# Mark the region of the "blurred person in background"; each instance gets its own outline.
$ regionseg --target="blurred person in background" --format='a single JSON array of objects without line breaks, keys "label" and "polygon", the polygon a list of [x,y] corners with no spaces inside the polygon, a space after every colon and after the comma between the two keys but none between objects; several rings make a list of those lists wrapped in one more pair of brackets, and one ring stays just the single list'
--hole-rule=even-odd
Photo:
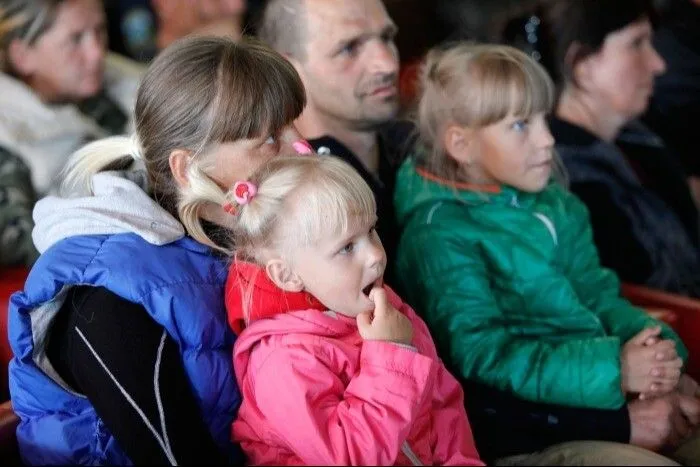
[{"label": "blurred person in background", "polygon": [[[148,62],[161,50],[177,39],[192,34],[200,34],[225,36],[238,40],[242,36],[248,14],[248,2],[244,0],[114,0],[106,3],[110,37],[110,49],[143,62]],[[261,2],[252,1],[253,7]]]},{"label": "blurred person in background", "polygon": [[34,201],[54,188],[56,179],[70,154],[89,140],[105,136],[124,133],[128,128],[137,85],[142,68],[126,59],[106,54],[106,26],[102,2],[98,0],[0,0],[0,265],[32,263],[36,255],[30,236],[32,225],[31,212]]},{"label": "blurred person in background", "polygon": [[660,28],[656,31],[653,42],[656,49],[666,63],[666,72],[656,79],[654,91],[648,111],[644,118],[645,122],[660,136],[679,159],[687,173],[696,204],[700,204],[700,153],[697,148],[694,122],[700,121],[700,0],[670,0],[663,12]]},{"label": "blurred person in background", "polygon": [[557,0],[547,9],[543,22],[554,60],[556,77],[560,88],[558,103],[550,124],[556,147],[568,171],[571,190],[587,205],[593,226],[594,238],[603,265],[615,271],[623,281],[695,297],[700,297],[700,237],[698,229],[698,213],[683,168],[663,140],[638,120],[646,111],[654,89],[654,80],[665,72],[666,64],[654,48],[652,40],[655,12],[648,0],[618,0],[612,3],[605,0]]}]

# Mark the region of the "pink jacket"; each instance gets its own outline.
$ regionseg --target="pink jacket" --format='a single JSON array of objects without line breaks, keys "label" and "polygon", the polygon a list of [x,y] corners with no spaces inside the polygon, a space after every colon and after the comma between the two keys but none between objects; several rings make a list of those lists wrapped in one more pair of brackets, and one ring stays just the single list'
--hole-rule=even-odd
[{"label": "pink jacket", "polygon": [[426,326],[409,307],[387,288],[391,303],[412,321],[415,335],[413,343],[418,351],[388,342],[362,341],[353,318],[315,310],[292,311],[255,321],[239,336],[234,349],[234,368],[244,400],[232,428],[233,439],[240,443],[253,465],[305,465],[417,465],[424,464],[481,466],[465,411],[461,386],[440,362]]}]

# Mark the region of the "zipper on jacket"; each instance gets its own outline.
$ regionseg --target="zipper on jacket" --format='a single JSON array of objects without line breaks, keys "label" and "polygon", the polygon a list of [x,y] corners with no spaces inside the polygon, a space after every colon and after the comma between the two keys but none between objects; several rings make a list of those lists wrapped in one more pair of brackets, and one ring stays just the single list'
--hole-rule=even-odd
[{"label": "zipper on jacket", "polygon": [[423,466],[422,462],[412,450],[410,446],[406,440],[402,445],[401,448],[402,453],[409,459],[413,466]]},{"label": "zipper on jacket", "polygon": [[[538,212],[531,213],[542,222],[545,226],[549,232],[554,242],[555,246],[558,246],[558,237],[555,226],[550,218],[543,214]],[[518,200],[517,195],[513,195],[510,202],[510,206],[521,209],[521,207]]]},{"label": "zipper on jacket", "polygon": [[550,218],[543,214],[538,212],[534,212],[533,215],[539,219],[545,226],[549,232],[552,237],[555,246],[558,246],[558,238],[555,226],[554,225]]}]

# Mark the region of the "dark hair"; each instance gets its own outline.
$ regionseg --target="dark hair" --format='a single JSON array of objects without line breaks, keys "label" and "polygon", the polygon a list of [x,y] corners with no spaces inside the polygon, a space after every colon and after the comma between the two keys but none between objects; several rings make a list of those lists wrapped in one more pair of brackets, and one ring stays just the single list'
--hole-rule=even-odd
[{"label": "dark hair", "polygon": [[441,27],[445,29],[443,33],[447,40],[451,42],[463,41],[492,42],[498,43],[503,42],[503,33],[507,23],[512,19],[530,12],[539,4],[541,0],[435,0],[435,13]]},{"label": "dark hair", "polygon": [[[559,84],[574,83],[573,70],[576,64],[590,55],[599,51],[608,35],[644,18],[649,19],[655,26],[657,22],[657,15],[651,0],[551,0],[544,5],[541,30],[552,58],[552,67],[551,72]],[[570,48],[575,44],[580,45],[574,56],[568,56]]]},{"label": "dark hair", "polygon": [[436,0],[432,2],[424,0],[383,0],[389,16],[399,29],[395,41],[402,63],[408,63],[420,59],[433,47],[448,39],[449,27],[439,13],[440,5],[445,2]]}]

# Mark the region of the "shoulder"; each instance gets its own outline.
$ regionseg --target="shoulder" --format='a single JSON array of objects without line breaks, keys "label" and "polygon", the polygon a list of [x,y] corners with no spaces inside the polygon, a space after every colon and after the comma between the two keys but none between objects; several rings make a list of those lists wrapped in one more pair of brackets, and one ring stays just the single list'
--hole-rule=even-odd
[{"label": "shoulder", "polygon": [[109,53],[106,58],[105,63],[105,79],[107,84],[113,84],[122,81],[139,81],[143,76],[147,68],[143,64],[114,53]]},{"label": "shoulder", "polygon": [[152,278],[165,286],[171,284],[175,285],[189,283],[204,285],[208,283],[223,287],[226,282],[228,262],[212,250],[200,244],[188,237],[163,245],[153,245],[137,235],[128,233],[108,236],[94,262],[108,265],[112,269],[122,270],[125,275],[135,277],[142,275]]},{"label": "shoulder", "polygon": [[410,274],[411,278],[405,282],[428,281],[443,281],[445,273],[450,273],[450,277],[456,277],[450,272],[457,271],[462,271],[461,276],[465,277],[477,274],[486,267],[493,257],[489,252],[499,252],[506,248],[510,251],[512,246],[512,242],[506,243],[501,236],[495,238],[487,231],[483,231],[473,223],[457,220],[453,223],[443,223],[438,226],[423,225],[406,231],[401,239],[397,256],[397,265],[404,274]]},{"label": "shoulder", "polygon": [[[28,177],[30,172],[28,167],[19,155],[4,146],[0,145],[0,179],[9,175],[16,176],[20,175]],[[27,182],[31,182],[27,177]]]},{"label": "shoulder", "polygon": [[144,65],[113,53],[109,53],[105,62],[105,88],[109,96],[113,99],[117,101],[124,111],[130,113],[134,105],[139,85],[144,73],[146,69]]},{"label": "shoulder", "polygon": [[395,120],[383,126],[380,130],[380,135],[384,144],[391,163],[397,167],[405,160],[409,157],[413,150],[418,136],[417,130],[413,122],[406,120]]},{"label": "shoulder", "polygon": [[557,182],[553,182],[548,186],[547,191],[552,203],[560,206],[564,216],[579,216],[588,217],[588,211],[586,205],[571,191],[566,187]]},{"label": "shoulder", "polygon": [[414,246],[434,248],[444,244],[453,244],[458,243],[462,245],[480,241],[489,230],[487,219],[490,215],[481,211],[481,206],[468,206],[462,203],[445,199],[438,199],[423,203],[415,208],[401,238],[401,243],[409,243]]},{"label": "shoulder", "polygon": [[555,205],[568,206],[580,204],[580,203],[574,194],[570,191],[568,187],[557,181],[552,180],[539,195],[540,201],[546,204]]},{"label": "shoulder", "polygon": [[[68,237],[58,242],[48,249],[40,258],[38,264],[48,264],[54,267],[64,264],[89,283],[100,283],[106,281],[121,288],[128,288],[132,291],[128,295],[143,295],[149,291],[170,288],[183,294],[192,293],[199,295],[207,290],[206,286],[213,286],[223,302],[223,289],[227,272],[226,261],[216,255],[209,249],[191,239],[187,238],[163,245],[153,245],[135,234],[124,233],[111,235],[88,235]],[[185,291],[190,285],[192,290]],[[105,270],[110,273],[105,277]]]},{"label": "shoulder", "polygon": [[[288,334],[267,336],[258,341],[250,351],[250,360],[247,374],[251,376],[263,372],[270,372],[277,373],[282,371],[288,374],[290,372],[304,379],[303,374],[313,374],[317,377],[330,373],[335,374],[340,373],[348,359],[347,353],[332,339],[323,338],[317,335],[293,332]],[[239,339],[245,339],[243,333]]]},{"label": "shoulder", "polygon": [[590,222],[589,213],[587,205],[566,187],[557,182],[552,181],[539,198],[548,208],[544,213],[551,216],[557,231],[567,232],[565,231],[580,232],[581,228]]}]

